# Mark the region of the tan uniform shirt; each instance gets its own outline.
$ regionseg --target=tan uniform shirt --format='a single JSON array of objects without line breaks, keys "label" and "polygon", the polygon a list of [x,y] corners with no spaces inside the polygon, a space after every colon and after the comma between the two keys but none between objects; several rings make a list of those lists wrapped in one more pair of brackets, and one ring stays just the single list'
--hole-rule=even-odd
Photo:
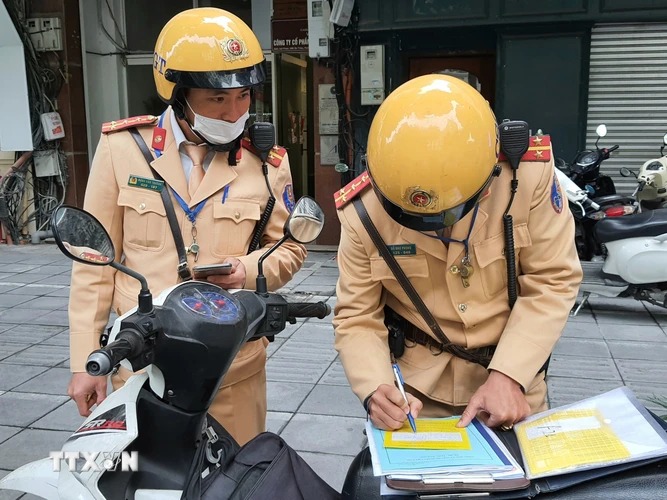
[{"label": "tan uniform shirt", "polygon": [[[289,214],[282,195],[291,189],[291,175],[289,161],[286,154],[278,168],[268,164],[270,182],[277,202],[261,241],[261,249],[246,255],[256,225],[268,201],[268,193],[259,158],[247,149],[242,149],[242,157],[236,166],[228,166],[227,153],[216,153],[199,188],[191,199],[180,157],[170,125],[169,108],[162,124],[166,131],[162,155],[152,162],[152,166],[192,209],[203,200],[208,200],[196,219],[197,241],[200,247],[197,265],[222,263],[227,257],[236,257],[245,265],[247,277],[245,288],[254,290],[259,258],[267,248],[283,236],[283,226]],[[178,255],[159,191],[139,187],[130,183],[131,176],[155,179],[142,154],[127,129],[102,135],[92,165],[83,208],[96,217],[106,228],[114,243],[117,262],[124,255],[124,265],[144,275],[154,297],[179,281],[177,273]],[[136,306],[140,285],[138,281],[109,267],[100,267],[74,263],[69,310],[71,372],[85,372],[85,362],[90,352],[99,348],[100,335],[107,324],[111,306],[120,316]],[[286,284],[301,267],[306,257],[306,249],[301,245],[288,241],[264,261],[264,271],[269,289],[274,290]],[[242,349],[224,380],[226,386],[252,375],[263,367],[261,352],[266,346],[261,342],[251,342]],[[191,224],[172,193],[172,200],[185,245],[192,244]],[[151,151],[154,124],[138,128]],[[188,254],[188,263],[191,270],[195,264],[193,254]],[[223,194],[225,186],[229,186],[224,203]]]},{"label": "tan uniform shirt", "polygon": [[[414,254],[395,257],[450,341],[468,348],[498,345],[489,368],[506,374],[528,391],[544,378],[535,376],[547,359],[560,335],[576,297],[582,274],[574,243],[574,224],[566,199],[556,182],[553,161],[522,161],[518,170],[519,185],[512,209],[518,281],[518,299],[511,313],[508,302],[506,261],[502,217],[510,197],[511,168],[504,162],[502,174],[494,180],[488,193],[481,201],[470,241],[470,258],[474,271],[468,288],[464,288],[460,274],[455,272],[465,254],[463,245],[450,242],[446,248],[442,241],[399,225],[384,211],[370,185],[359,195],[386,245],[416,245]],[[342,227],[338,259],[340,274],[335,312],[336,347],[353,391],[362,401],[381,384],[393,384],[383,307],[387,305],[426,333],[433,334],[397,281],[365,230],[350,200],[338,212]],[[436,401],[455,406],[464,406],[489,375],[485,368],[445,353],[435,356],[424,346],[406,347],[399,362],[406,383]],[[473,211],[452,228],[451,238],[462,241],[468,235]]]}]

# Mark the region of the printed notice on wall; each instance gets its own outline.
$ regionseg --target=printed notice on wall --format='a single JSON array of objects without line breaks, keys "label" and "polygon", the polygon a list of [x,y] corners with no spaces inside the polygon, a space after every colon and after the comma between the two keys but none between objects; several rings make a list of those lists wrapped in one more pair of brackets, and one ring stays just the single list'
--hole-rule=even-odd
[{"label": "printed notice on wall", "polygon": [[335,89],[333,84],[320,84],[318,89],[319,95],[319,134],[338,134],[338,118],[339,120],[338,106],[335,93]]},{"label": "printed notice on wall", "polygon": [[338,151],[338,136],[320,136],[320,161],[321,165],[334,165],[340,162]]}]

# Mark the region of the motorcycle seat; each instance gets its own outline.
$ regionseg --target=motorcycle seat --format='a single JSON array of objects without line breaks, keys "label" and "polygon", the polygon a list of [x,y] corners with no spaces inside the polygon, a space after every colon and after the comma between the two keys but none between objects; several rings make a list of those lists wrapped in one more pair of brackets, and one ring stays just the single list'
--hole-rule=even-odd
[{"label": "motorcycle seat", "polygon": [[606,243],[623,239],[642,237],[654,237],[667,233],[667,209],[661,209],[659,210],[649,211],[634,215],[629,215],[621,217],[611,217],[600,220],[595,226],[594,230],[595,236],[600,243]]},{"label": "motorcycle seat", "polygon": [[608,195],[592,198],[594,202],[601,206],[616,204],[632,205],[635,201],[632,197],[616,194],[611,194],[613,195]]}]

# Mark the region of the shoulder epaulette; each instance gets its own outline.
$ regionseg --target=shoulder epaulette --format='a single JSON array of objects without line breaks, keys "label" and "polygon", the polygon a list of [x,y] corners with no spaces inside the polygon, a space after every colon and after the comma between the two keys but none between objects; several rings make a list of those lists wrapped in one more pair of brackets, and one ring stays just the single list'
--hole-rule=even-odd
[{"label": "shoulder epaulette", "polygon": [[155,124],[158,120],[160,118],[152,115],[142,115],[104,123],[102,126],[102,133],[109,133],[133,127]]},{"label": "shoulder epaulette", "polygon": [[[530,136],[528,150],[521,159],[521,161],[534,162],[540,162],[549,161],[551,158],[551,143],[549,135]],[[505,155],[501,152],[499,156],[499,161],[506,161],[507,159]]]},{"label": "shoulder epaulette", "polygon": [[[267,162],[275,167],[279,167],[286,153],[286,149],[282,147],[275,145],[269,153],[268,157]],[[246,149],[257,155],[257,151],[252,145],[251,140],[247,137],[242,138],[242,146]]]},{"label": "shoulder epaulette", "polygon": [[340,209],[348,202],[353,199],[370,184],[370,178],[367,172],[363,172],[363,173],[341,189],[337,191],[334,195],[336,209]]}]

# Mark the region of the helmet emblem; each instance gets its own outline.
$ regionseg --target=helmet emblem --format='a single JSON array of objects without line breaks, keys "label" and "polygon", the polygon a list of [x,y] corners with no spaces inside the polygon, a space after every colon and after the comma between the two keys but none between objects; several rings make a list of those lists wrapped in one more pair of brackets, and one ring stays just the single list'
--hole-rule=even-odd
[{"label": "helmet emblem", "polygon": [[248,58],[249,53],[245,44],[241,39],[225,37],[221,42],[221,45],[224,53],[224,57],[225,61],[230,62],[240,59]]},{"label": "helmet emblem", "polygon": [[422,208],[426,208],[432,205],[436,200],[437,202],[437,197],[433,191],[429,192],[423,190],[418,186],[412,186],[407,189],[404,198],[406,200],[411,204],[417,207]]}]

